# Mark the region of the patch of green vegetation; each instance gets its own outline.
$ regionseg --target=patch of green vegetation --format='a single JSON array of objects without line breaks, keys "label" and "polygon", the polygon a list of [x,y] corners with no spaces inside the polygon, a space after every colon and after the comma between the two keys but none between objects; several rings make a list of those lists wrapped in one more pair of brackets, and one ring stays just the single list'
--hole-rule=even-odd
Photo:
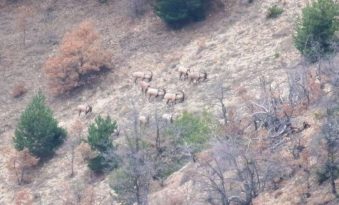
[{"label": "patch of green vegetation", "polygon": [[45,97],[40,91],[32,100],[25,110],[21,115],[19,123],[15,131],[14,143],[17,150],[22,150],[26,148],[35,156],[42,158],[47,158],[54,154],[55,149],[63,143],[65,139],[66,135],[66,131],[62,128],[58,127],[58,122],[54,119],[53,114],[50,108],[45,105]]},{"label": "patch of green vegetation", "polygon": [[173,27],[179,27],[183,25],[185,23],[190,20],[192,20],[196,21],[204,19],[205,15],[204,1],[202,0],[184,0],[186,1],[180,0],[156,0],[155,7],[155,13],[163,20],[169,25]]},{"label": "patch of green vegetation", "polygon": [[305,7],[302,12],[302,17],[297,19],[297,26],[295,32],[294,39],[294,43],[296,47],[309,61],[314,62],[318,60],[325,55],[334,52],[333,45],[339,42],[335,38],[335,33],[339,28],[339,19],[335,17],[339,15],[339,4],[332,0],[316,0],[312,4]]},{"label": "patch of green vegetation", "polygon": [[332,170],[333,174],[334,180],[336,180],[339,176],[339,167],[337,166],[332,166],[332,167],[328,164],[326,164],[322,169],[317,171],[316,173],[318,182],[320,185],[329,179],[330,179],[331,175],[330,174]]},{"label": "patch of green vegetation", "polygon": [[113,121],[108,115],[105,119],[99,116],[95,119],[95,122],[89,126],[88,133],[88,142],[92,149],[97,152],[97,156],[93,158],[88,161],[88,165],[91,170],[95,172],[101,172],[105,169],[111,170],[112,169],[117,168],[119,163],[119,159],[115,153],[116,148],[113,144],[112,134],[117,130],[117,125],[116,121]]},{"label": "patch of green vegetation", "polygon": [[280,7],[276,5],[273,6],[272,5],[269,9],[268,7],[268,11],[266,17],[269,18],[276,18],[280,16],[283,12],[284,11],[283,8]]},{"label": "patch of green vegetation", "polygon": [[211,115],[209,113],[205,112],[199,115],[196,115],[192,113],[186,112],[184,112],[182,116],[178,119],[175,121],[174,126],[176,131],[179,136],[178,143],[182,145],[186,145],[192,147],[196,152],[201,150],[205,146],[208,141],[210,137],[212,121]]}]

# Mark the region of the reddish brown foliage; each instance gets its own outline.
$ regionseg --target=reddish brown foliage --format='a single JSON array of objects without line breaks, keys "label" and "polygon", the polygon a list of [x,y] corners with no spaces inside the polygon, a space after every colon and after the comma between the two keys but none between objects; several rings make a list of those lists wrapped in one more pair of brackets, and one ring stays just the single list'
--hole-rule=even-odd
[{"label": "reddish brown foliage", "polygon": [[33,197],[30,189],[26,188],[25,188],[21,190],[17,192],[16,192],[14,200],[15,200],[15,205],[32,205],[33,203]]},{"label": "reddish brown foliage", "polygon": [[49,86],[52,93],[56,95],[62,94],[67,92],[86,83],[86,78],[106,68],[111,68],[110,58],[110,54],[100,46],[99,37],[95,31],[93,23],[85,21],[72,31],[65,34],[60,46],[59,53],[54,56],[49,58],[45,64],[44,71],[49,81]]},{"label": "reddish brown foliage", "polygon": [[23,95],[27,92],[27,88],[26,90],[25,85],[24,83],[19,83],[15,85],[12,90],[11,96],[15,98],[21,97]]},{"label": "reddish brown foliage", "polygon": [[31,155],[27,149],[23,149],[25,150],[19,151],[8,150],[5,154],[9,155],[8,156],[7,164],[7,168],[9,172],[9,177],[14,180],[16,180],[18,184],[21,184],[25,182],[29,182],[30,181],[29,177],[26,172],[33,167],[38,163],[39,159]]}]

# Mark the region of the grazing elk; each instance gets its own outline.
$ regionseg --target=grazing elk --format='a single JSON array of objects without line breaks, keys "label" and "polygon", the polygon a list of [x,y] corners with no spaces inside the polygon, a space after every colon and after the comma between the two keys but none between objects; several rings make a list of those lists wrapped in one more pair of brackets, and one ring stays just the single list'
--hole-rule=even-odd
[{"label": "grazing elk", "polygon": [[179,80],[183,79],[182,78],[182,76],[184,76],[184,80],[188,78],[188,73],[189,75],[190,69],[189,68],[185,68],[181,67],[178,69],[179,75]]},{"label": "grazing elk", "polygon": [[145,93],[145,95],[147,90],[150,86],[150,83],[144,81],[140,81],[139,84],[141,88],[142,93]]},{"label": "grazing elk", "polygon": [[174,120],[173,117],[174,119],[173,115],[174,114],[164,113],[161,117],[161,119],[167,123],[173,123]]},{"label": "grazing elk", "polygon": [[183,102],[185,98],[185,95],[183,91],[179,91],[175,93],[166,93],[164,96],[165,101],[166,99],[166,104],[169,104],[171,102],[172,104],[176,104],[178,102]]},{"label": "grazing elk", "polygon": [[149,124],[149,116],[140,115],[138,121],[139,119],[140,127],[141,125],[145,126]]},{"label": "grazing elk", "polygon": [[139,71],[132,73],[133,78],[134,76],[134,83],[136,83],[138,79],[147,80],[149,83],[152,79],[153,75],[152,71],[142,72],[143,71]]},{"label": "grazing elk", "polygon": [[91,112],[92,112],[92,106],[91,106],[87,104],[82,104],[84,105],[80,105],[76,108],[76,112],[77,111],[79,116],[82,114],[80,113],[84,113],[86,115]]},{"label": "grazing elk", "polygon": [[207,74],[204,70],[204,72],[189,72],[188,75],[189,82],[192,83],[196,82],[196,83],[198,82],[207,80]]},{"label": "grazing elk", "polygon": [[149,87],[145,92],[146,92],[146,95],[148,98],[149,101],[151,98],[152,97],[156,98],[159,97],[163,98],[165,96],[166,92],[166,90],[161,88],[162,89],[154,88]]}]

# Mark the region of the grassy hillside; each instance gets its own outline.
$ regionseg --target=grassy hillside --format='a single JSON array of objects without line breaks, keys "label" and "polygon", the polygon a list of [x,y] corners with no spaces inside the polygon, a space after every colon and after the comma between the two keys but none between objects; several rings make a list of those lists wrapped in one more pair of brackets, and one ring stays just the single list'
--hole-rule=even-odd
[{"label": "grassy hillside", "polygon": [[[105,4],[94,0],[73,1],[69,0],[48,0],[44,1],[24,0],[15,2],[0,0],[0,150],[2,154],[0,158],[0,204],[116,204],[116,193],[110,187],[112,178],[109,173],[99,175],[90,171],[83,156],[89,151],[84,142],[75,148],[74,176],[70,177],[70,162],[73,142],[71,137],[78,136],[83,140],[87,140],[87,128],[98,115],[108,115],[118,123],[120,134],[115,141],[119,148],[126,145],[125,137],[131,135],[136,111],[141,115],[151,118],[141,130],[145,140],[145,147],[153,147],[156,126],[155,111],[160,116],[165,113],[173,115],[174,123],[161,124],[165,143],[169,143],[166,138],[172,135],[183,136],[176,124],[186,112],[198,116],[205,112],[208,118],[201,117],[200,123],[209,122],[210,140],[195,154],[196,162],[190,161],[191,149],[183,150],[189,152],[177,171],[161,180],[150,179],[148,203],[154,205],[208,204],[204,183],[199,180],[207,169],[206,162],[212,162],[218,139],[238,138],[245,139],[248,149],[255,150],[249,155],[261,160],[269,159],[284,167],[282,176],[272,178],[272,185],[254,197],[253,204],[264,205],[279,204],[336,204],[338,201],[331,192],[329,180],[319,185],[316,172],[323,167],[326,151],[318,138],[327,119],[327,108],[334,108],[334,116],[338,117],[338,83],[332,83],[331,79],[338,79],[339,54],[313,64],[306,62],[293,43],[293,34],[296,20],[308,1],[281,0],[227,1],[213,1],[204,21],[190,23],[179,30],[168,27],[154,13],[150,5],[143,7],[141,13],[137,15],[130,0],[108,0]],[[90,83],[79,87],[67,94],[55,97],[50,91],[44,67],[47,59],[58,54],[65,33],[74,30],[82,21],[91,21],[100,39],[100,45],[108,52],[111,66],[109,70],[89,79]],[[68,139],[50,160],[40,163],[28,171],[29,179],[25,184],[18,185],[9,166],[14,154],[12,139],[22,111],[40,89],[46,96],[46,103],[52,110],[61,127],[65,128],[69,134]],[[161,99],[147,99],[133,79],[132,72],[150,70],[154,74],[150,86],[164,89],[171,94],[180,91],[185,93],[184,102],[169,106]],[[275,106],[281,113],[275,113],[281,121],[287,112],[291,123],[286,123],[286,133],[279,134],[279,141],[271,144],[270,133],[265,124],[256,130],[253,121],[255,113],[262,112],[275,100],[284,102]],[[179,79],[178,68],[188,68],[193,71],[206,71],[208,80],[197,83]],[[291,110],[286,103],[290,98],[292,81],[307,86],[308,95],[303,97],[298,88],[295,107]],[[78,116],[77,106],[88,103],[93,109],[91,113]],[[270,7],[277,5],[284,11],[275,18],[268,18]],[[231,194],[239,194],[236,182],[227,183]],[[227,123],[223,126],[223,115],[220,102],[226,106]],[[222,173],[232,178],[232,171],[228,170]],[[186,138],[195,141],[194,133]],[[200,136],[205,134],[204,130],[195,135]],[[190,144],[185,141],[178,146]],[[296,148],[299,156],[294,156]],[[325,72],[319,73],[319,68]]]}]

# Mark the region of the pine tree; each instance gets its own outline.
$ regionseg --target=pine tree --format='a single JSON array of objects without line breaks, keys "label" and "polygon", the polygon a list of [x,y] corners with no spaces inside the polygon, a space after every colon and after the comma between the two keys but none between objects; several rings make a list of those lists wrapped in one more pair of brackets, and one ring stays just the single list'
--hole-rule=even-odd
[{"label": "pine tree", "polygon": [[45,97],[40,91],[33,99],[21,115],[19,123],[15,131],[14,143],[16,149],[21,151],[26,147],[33,155],[43,159],[50,156],[54,153],[55,149],[62,144],[66,136],[66,131],[58,126],[58,122],[54,119],[53,114],[50,108],[45,105]]},{"label": "pine tree", "polygon": [[204,18],[204,5],[203,0],[157,0],[156,2],[155,9],[155,13],[168,24],[171,26],[179,26],[183,24],[185,22],[189,20],[196,20],[194,21],[200,20]]},{"label": "pine tree", "polygon": [[109,169],[116,168],[118,164],[118,160],[117,156],[115,152],[116,147],[113,145],[113,141],[112,136],[115,131],[117,131],[117,125],[116,121],[112,121],[112,120],[108,115],[105,119],[99,116],[95,119],[95,123],[91,124],[88,130],[88,142],[92,149],[97,152],[97,156],[89,160],[88,164],[89,168],[96,172],[100,172],[105,169]]},{"label": "pine tree", "polygon": [[303,9],[302,14],[302,18],[299,18],[297,22],[296,32],[294,38],[294,42],[297,49],[309,60],[313,62],[317,61],[320,57],[328,53],[333,51],[334,37],[335,32],[339,27],[339,20],[335,17],[339,15],[339,5],[332,0],[317,0]]}]

